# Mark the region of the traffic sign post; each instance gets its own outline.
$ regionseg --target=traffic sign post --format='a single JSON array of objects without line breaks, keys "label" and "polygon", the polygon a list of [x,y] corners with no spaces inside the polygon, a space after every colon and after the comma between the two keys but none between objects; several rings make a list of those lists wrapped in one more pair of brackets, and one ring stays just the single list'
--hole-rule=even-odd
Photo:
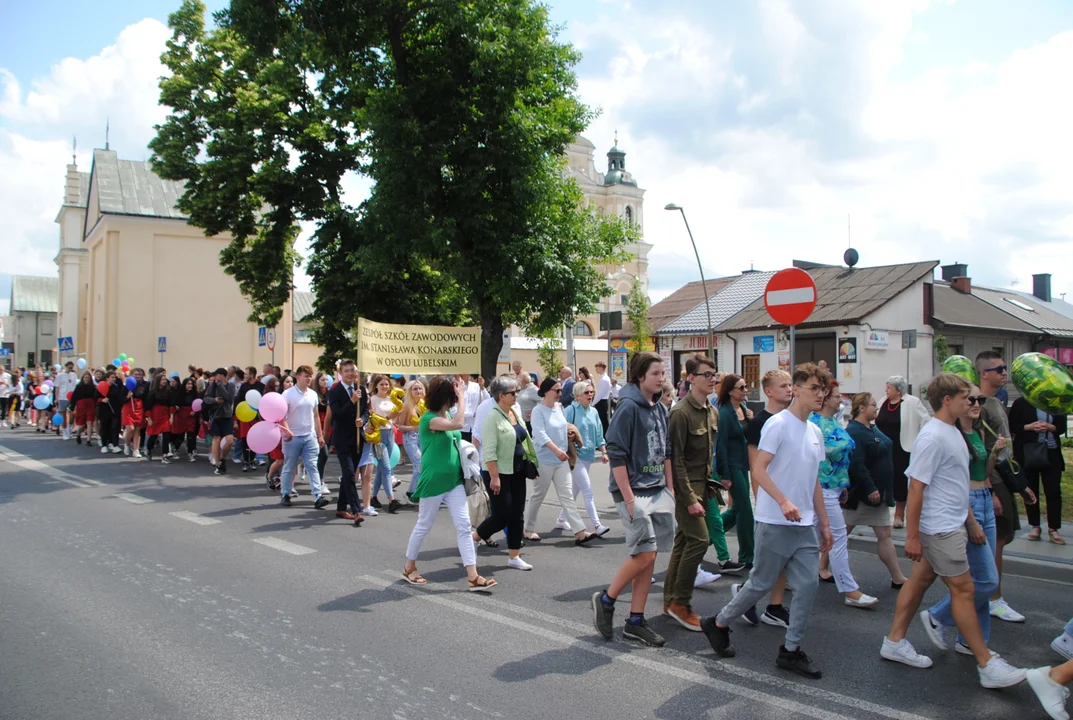
[{"label": "traffic sign post", "polygon": [[258,329],[258,338],[257,347],[266,347],[266,327],[260,326]]},{"label": "traffic sign post", "polygon": [[163,367],[163,355],[166,351],[166,337],[161,335],[158,339],[158,352],[161,356],[160,361],[160,366]]},{"label": "traffic sign post", "polygon": [[764,293],[764,304],[767,311],[774,321],[780,324],[790,326],[790,361],[791,375],[796,365],[796,325],[808,319],[815,307],[817,300],[817,290],[814,280],[805,270],[795,267],[791,267],[775,273],[766,285]]},{"label": "traffic sign post", "polygon": [[59,353],[73,353],[74,351],[73,336],[67,336],[58,338],[58,347]]},{"label": "traffic sign post", "polygon": [[266,343],[268,348],[272,354],[272,362],[274,366],[274,352],[276,341],[275,328],[273,327],[267,329],[266,334]]}]

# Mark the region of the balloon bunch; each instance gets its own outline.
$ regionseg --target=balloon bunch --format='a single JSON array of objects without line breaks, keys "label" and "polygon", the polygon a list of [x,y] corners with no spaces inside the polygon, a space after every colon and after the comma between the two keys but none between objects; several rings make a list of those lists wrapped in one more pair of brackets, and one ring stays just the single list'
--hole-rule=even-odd
[{"label": "balloon bunch", "polygon": [[371,412],[369,421],[365,426],[365,437],[367,441],[378,445],[381,441],[381,428],[385,427],[389,421],[382,416]]},{"label": "balloon bunch", "polygon": [[285,418],[287,411],[287,403],[279,392],[271,392],[263,395],[258,391],[250,390],[235,412],[241,422],[252,422],[259,414],[263,421],[254,425],[249,430],[246,441],[252,451],[259,454],[267,454],[278,446],[283,436],[279,424]]},{"label": "balloon bunch", "polygon": [[134,359],[125,353],[122,353],[113,360],[112,364],[118,369],[125,373],[129,373],[132,367],[133,367]]}]

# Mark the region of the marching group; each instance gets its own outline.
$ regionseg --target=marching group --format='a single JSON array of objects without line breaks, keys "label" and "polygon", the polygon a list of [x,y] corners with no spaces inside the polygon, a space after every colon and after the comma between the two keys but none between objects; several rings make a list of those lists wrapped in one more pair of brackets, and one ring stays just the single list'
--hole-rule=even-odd
[{"label": "marching group", "polygon": [[[898,594],[892,627],[880,646],[880,657],[922,669],[932,665],[905,637],[925,593],[938,577],[950,590],[946,598],[918,614],[927,636],[938,648],[974,656],[983,687],[1009,687],[1027,679],[1051,717],[1062,718],[1073,670],[1073,619],[1051,646],[1070,661],[1056,668],[1017,669],[988,648],[991,619],[1025,621],[1001,596],[1002,550],[1020,527],[1014,494],[1024,496],[1034,541],[1042,536],[1036,495],[1041,482],[1048,506],[1048,540],[1062,544],[1059,478],[1065,419],[1037,411],[1019,399],[1009,412],[996,397],[1005,388],[1007,367],[998,352],[984,352],[976,359],[980,388],[955,374],[940,373],[925,388],[930,414],[899,377],[889,378],[885,400],[858,392],[846,410],[838,384],[824,368],[811,364],[766,373],[761,382],[767,406],[755,414],[747,407],[748,385],[739,375],[717,373],[714,360],[700,354],[688,359],[678,392],[666,378],[660,355],[637,352],[630,361],[628,384],[620,388],[600,362],[595,377],[565,368],[539,382],[519,364],[487,385],[478,376],[363,377],[350,359],[338,362],[336,379],[302,365],[294,373],[272,366],[179,372],[103,369],[75,374],[75,365],[0,374],[2,423],[17,427],[25,416],[38,433],[52,431],[110,452],[151,459],[159,441],[161,463],[173,461],[182,448],[193,463],[202,437],[217,474],[225,474],[230,456],[248,473],[270,463],[264,481],[286,507],[296,496],[293,481],[301,464],[317,509],[332,502],[323,480],[330,447],[341,469],[336,516],[359,524],[382,508],[398,512],[393,469],[400,440],[414,471],[405,497],[419,507],[401,575],[412,585],[426,585],[415,562],[440,507],[449,509],[470,591],[489,592],[497,583],[477,571],[476,546],[504,533],[510,568],[532,570],[520,550],[541,540],[536,523],[547,492],[554,487],[561,510],[555,525],[584,545],[609,533],[595,506],[589,471],[594,462],[610,463],[610,487],[630,554],[606,587],[591,598],[595,628],[611,640],[616,600],[630,591],[623,636],[656,647],[666,643],[647,623],[644,613],[658,551],[671,553],[663,585],[663,613],[688,630],[703,632],[719,657],[734,657],[730,626],[735,619],[787,628],[775,665],[813,679],[822,673],[801,648],[819,582],[831,582],[850,607],[873,608],[880,600],[860,590],[850,569],[847,536],[857,524],[874,528],[878,553]],[[714,545],[721,574],[749,573],[746,581],[731,585],[731,601],[715,614],[703,618],[692,609],[693,588],[720,577],[699,567],[709,545]],[[279,392],[286,407],[276,448],[251,447],[249,439],[258,417],[235,417],[236,408]],[[1052,470],[1016,471],[1029,443],[1043,443]],[[906,528],[905,554],[914,561],[909,578],[903,576],[891,536],[891,526]],[[727,530],[737,529],[738,559],[732,559],[725,539]],[[472,518],[470,497],[486,495],[486,510]],[[755,607],[764,597],[770,600],[761,616]]]}]

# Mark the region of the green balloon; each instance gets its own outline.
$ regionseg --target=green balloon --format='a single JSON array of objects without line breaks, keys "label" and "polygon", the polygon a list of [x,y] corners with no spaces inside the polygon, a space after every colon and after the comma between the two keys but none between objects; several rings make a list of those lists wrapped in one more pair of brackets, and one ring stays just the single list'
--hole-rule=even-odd
[{"label": "green balloon", "polygon": [[122,353],[118,356],[121,361],[127,360],[128,359],[126,354],[124,353]]},{"label": "green balloon", "polygon": [[131,357],[127,357],[126,360],[128,362],[133,366],[135,362],[135,360]]},{"label": "green balloon", "polygon": [[980,382],[978,373],[973,362],[964,356],[958,355],[954,355],[947,358],[942,365],[942,371],[956,374],[974,385],[979,386]]}]

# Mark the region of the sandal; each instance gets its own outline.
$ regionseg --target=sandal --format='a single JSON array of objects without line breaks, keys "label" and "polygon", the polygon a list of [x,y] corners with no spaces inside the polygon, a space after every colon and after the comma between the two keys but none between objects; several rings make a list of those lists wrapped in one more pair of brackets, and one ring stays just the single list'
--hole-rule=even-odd
[{"label": "sandal", "polygon": [[904,522],[902,519],[895,519],[892,526],[893,528],[900,529],[905,527]]},{"label": "sandal", "polygon": [[1037,527],[1033,527],[1027,534],[1023,536],[1025,540],[1032,541],[1040,541],[1042,533],[1041,528]]},{"label": "sandal", "polygon": [[479,544],[489,547],[494,548],[498,548],[500,545],[498,541],[493,540],[489,539],[490,540],[484,540],[479,540]]},{"label": "sandal", "polygon": [[427,585],[427,580],[420,575],[416,567],[414,569],[408,572],[404,569],[402,574],[404,579],[411,585]]},{"label": "sandal", "polygon": [[473,580],[468,580],[468,588],[469,592],[489,592],[497,585],[497,581],[493,579],[488,579],[479,575]]},{"label": "sandal", "polygon": [[541,540],[540,536],[535,533],[523,533],[523,537],[527,540],[533,542],[540,542]]},{"label": "sandal", "polygon": [[589,533],[580,538],[575,538],[575,546],[581,546],[586,544],[594,539],[598,537],[595,533]]},{"label": "sandal", "polygon": [[1066,544],[1064,539],[1057,530],[1052,529],[1048,531],[1048,535],[1051,542],[1060,545],[1064,545]]}]

